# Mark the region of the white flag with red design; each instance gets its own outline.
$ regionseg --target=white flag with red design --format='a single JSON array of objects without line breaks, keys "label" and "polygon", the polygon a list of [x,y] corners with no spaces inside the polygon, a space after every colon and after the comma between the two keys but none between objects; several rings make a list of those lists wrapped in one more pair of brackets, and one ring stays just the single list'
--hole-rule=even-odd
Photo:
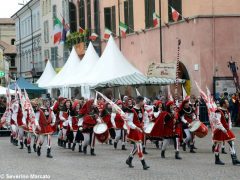
[{"label": "white flag with red design", "polygon": [[178,20],[180,15],[178,11],[177,11],[172,7],[171,6],[172,14],[172,18],[176,23]]}]

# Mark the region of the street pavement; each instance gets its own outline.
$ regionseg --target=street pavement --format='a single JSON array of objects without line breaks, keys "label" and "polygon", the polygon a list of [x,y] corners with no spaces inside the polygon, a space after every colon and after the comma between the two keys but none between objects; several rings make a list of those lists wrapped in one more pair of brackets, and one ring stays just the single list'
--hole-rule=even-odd
[{"label": "street pavement", "polygon": [[[149,170],[144,171],[139,160],[136,156],[133,162],[135,168],[129,168],[125,163],[126,158],[128,157],[130,146],[127,146],[128,151],[114,150],[112,146],[105,144],[97,144],[95,150],[97,155],[94,157],[89,155],[85,155],[76,151],[74,152],[68,149],[64,149],[57,146],[57,139],[55,136],[53,139],[52,155],[54,156],[52,159],[46,158],[46,143],[42,148],[42,156],[38,157],[36,153],[27,154],[27,149],[20,150],[19,147],[13,146],[9,141],[9,137],[0,137],[0,179],[10,178],[10,175],[18,175],[24,179],[31,177],[37,177],[30,175],[42,175],[37,178],[46,176],[47,178],[59,180],[72,180],[127,180],[127,179],[134,180],[161,180],[159,179],[180,180],[182,179],[187,180],[206,180],[210,179],[217,180],[225,179],[232,180],[240,180],[240,166],[232,166],[228,145],[226,145],[227,155],[221,155],[221,159],[226,163],[224,166],[218,166],[214,164],[214,155],[211,151],[211,143],[210,132],[208,136],[202,139],[196,138],[197,153],[195,154],[180,151],[180,155],[182,156],[183,160],[175,160],[173,147],[169,146],[165,159],[160,159],[160,150],[156,149],[154,145],[149,141],[147,145],[147,150],[149,154],[145,156],[146,161],[150,168]],[[240,128],[233,128],[237,138],[235,145],[240,160]]]}]

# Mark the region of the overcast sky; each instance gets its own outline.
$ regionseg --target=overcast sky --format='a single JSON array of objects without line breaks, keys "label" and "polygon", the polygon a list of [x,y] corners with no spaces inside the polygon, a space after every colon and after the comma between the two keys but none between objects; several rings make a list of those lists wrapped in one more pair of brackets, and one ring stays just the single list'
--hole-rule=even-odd
[{"label": "overcast sky", "polygon": [[30,0],[0,0],[1,5],[0,6],[0,18],[9,18],[22,7],[22,5],[18,5],[18,3],[28,2]]}]

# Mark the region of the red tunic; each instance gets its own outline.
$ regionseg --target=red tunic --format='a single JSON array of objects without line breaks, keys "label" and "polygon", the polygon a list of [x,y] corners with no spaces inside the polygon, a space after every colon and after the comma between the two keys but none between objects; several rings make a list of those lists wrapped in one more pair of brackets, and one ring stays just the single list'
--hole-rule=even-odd
[{"label": "red tunic", "polygon": [[22,121],[23,115],[22,110],[19,106],[19,108],[17,116],[17,123],[18,127],[22,127],[24,125]]},{"label": "red tunic", "polygon": [[50,124],[52,123],[51,110],[49,110],[49,117],[47,118],[44,113],[40,108],[38,112],[39,114],[39,125],[41,129],[39,130],[38,128],[37,133],[40,134],[52,134],[54,132],[51,125]]},{"label": "red tunic", "polygon": [[[67,111],[63,111],[62,117],[63,116],[67,121],[68,119],[68,117],[69,115]],[[69,126],[64,126],[63,123],[65,121],[60,121],[61,123],[60,124],[60,128],[62,124],[62,128],[63,127],[67,128]]]},{"label": "red tunic", "polygon": [[[230,130],[229,125],[227,121],[226,117],[230,116],[229,112],[227,111],[220,110],[221,115],[221,119],[220,120],[223,126],[227,131],[227,133],[225,133],[221,130],[220,129],[216,129],[213,133],[213,141],[218,142],[227,141],[231,141],[235,139],[235,137],[234,133]],[[230,117],[228,119],[230,122]]]},{"label": "red tunic", "polygon": [[72,116],[72,127],[74,132],[77,132],[78,130],[78,119],[79,121],[78,116]]},{"label": "red tunic", "polygon": [[124,121],[120,114],[118,113],[117,112],[115,117],[114,121],[115,119],[115,124],[117,129],[123,129],[124,125]]},{"label": "red tunic", "polygon": [[[130,129],[129,133],[127,137],[130,141],[137,142],[142,141],[142,140],[144,136],[143,131],[141,133],[139,130],[130,128]],[[142,124],[138,118],[138,116],[137,112],[133,109],[132,110],[133,115],[134,113],[133,120],[133,124],[138,127],[142,129],[143,129],[143,128]]]},{"label": "red tunic", "polygon": [[90,115],[85,115],[83,118],[83,122],[82,127],[83,125],[83,131],[81,132],[85,133],[88,133],[93,131],[93,128],[97,123],[96,119],[92,116]]},{"label": "red tunic", "polygon": [[113,128],[113,126],[111,120],[111,114],[107,113],[109,114],[106,114],[106,115],[102,117],[102,120],[107,124],[108,128],[109,129]]}]

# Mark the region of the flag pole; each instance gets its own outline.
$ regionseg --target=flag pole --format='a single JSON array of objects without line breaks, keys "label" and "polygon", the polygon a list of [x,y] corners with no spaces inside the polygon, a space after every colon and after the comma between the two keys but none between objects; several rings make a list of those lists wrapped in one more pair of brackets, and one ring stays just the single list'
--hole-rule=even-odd
[{"label": "flag pole", "polygon": [[162,25],[161,27],[162,22],[161,9],[161,0],[159,0],[159,20],[160,32],[159,30],[160,36],[160,63],[164,62],[163,61],[162,56]]},{"label": "flag pole", "polygon": [[120,24],[120,0],[118,0],[118,17],[119,23],[118,21],[119,31],[119,48],[121,52],[121,37]]}]

